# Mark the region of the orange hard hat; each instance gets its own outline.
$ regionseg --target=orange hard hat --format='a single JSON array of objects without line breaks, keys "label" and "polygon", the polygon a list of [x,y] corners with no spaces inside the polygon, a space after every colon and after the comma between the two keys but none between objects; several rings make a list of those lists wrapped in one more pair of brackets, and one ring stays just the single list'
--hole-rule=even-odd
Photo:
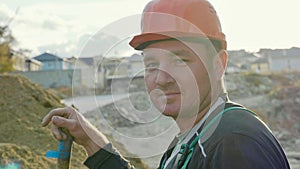
[{"label": "orange hard hat", "polygon": [[138,50],[142,50],[150,44],[160,41],[167,40],[171,38],[196,38],[203,37],[208,39],[211,41],[218,41],[221,45],[221,49],[226,49],[226,41],[224,33],[222,31],[220,22],[215,10],[213,6],[206,0],[153,0],[147,4],[143,12],[141,23],[142,34],[136,36],[131,40],[129,44],[134,48]]}]

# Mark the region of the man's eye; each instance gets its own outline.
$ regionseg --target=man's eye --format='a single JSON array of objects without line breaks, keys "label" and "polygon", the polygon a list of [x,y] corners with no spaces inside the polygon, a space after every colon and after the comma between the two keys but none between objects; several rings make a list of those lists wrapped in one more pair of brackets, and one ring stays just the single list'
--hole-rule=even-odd
[{"label": "man's eye", "polygon": [[154,62],[149,62],[151,63],[146,63],[145,66],[146,71],[149,71],[154,70],[158,68],[158,63]]},{"label": "man's eye", "polygon": [[150,68],[157,67],[159,65],[156,63],[147,63],[146,66],[146,68]]},{"label": "man's eye", "polygon": [[172,62],[176,65],[186,65],[186,62],[189,60],[178,58],[176,59]]}]

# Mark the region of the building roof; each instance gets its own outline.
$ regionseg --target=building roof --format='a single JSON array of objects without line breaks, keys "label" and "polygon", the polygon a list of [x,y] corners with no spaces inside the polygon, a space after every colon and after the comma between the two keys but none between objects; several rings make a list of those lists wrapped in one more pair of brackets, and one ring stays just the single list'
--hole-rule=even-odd
[{"label": "building roof", "polygon": [[139,62],[143,61],[143,57],[141,55],[137,54],[134,54],[127,59],[131,62]]},{"label": "building roof", "polygon": [[43,65],[42,64],[41,62],[37,60],[32,58],[29,58],[25,60],[25,62],[30,63],[31,62],[39,65]]},{"label": "building roof", "polygon": [[293,47],[289,49],[262,49],[258,52],[260,53],[267,56],[274,57],[281,57],[285,56],[290,57],[299,57],[300,55],[300,48],[294,47]]},{"label": "building roof", "polygon": [[240,67],[234,63],[230,61],[227,62],[227,67],[231,67],[238,68]]},{"label": "building roof", "polygon": [[253,64],[259,64],[264,63],[268,63],[268,58],[264,57],[260,57],[254,61]]},{"label": "building roof", "polygon": [[93,66],[94,64],[94,58],[92,57],[82,57],[77,59],[84,63],[90,66]]},{"label": "building roof", "polygon": [[63,61],[63,59],[57,56],[50,53],[45,52],[45,53],[39,55],[33,58],[33,59],[37,60],[41,62],[48,61]]}]

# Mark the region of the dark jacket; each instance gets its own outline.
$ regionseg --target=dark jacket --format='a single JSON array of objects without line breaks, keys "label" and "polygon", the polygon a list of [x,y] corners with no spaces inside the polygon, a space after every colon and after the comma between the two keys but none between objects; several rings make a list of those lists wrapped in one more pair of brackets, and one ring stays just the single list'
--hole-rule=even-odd
[{"label": "dark jacket", "polygon": [[[192,155],[188,163],[187,168],[192,169],[290,169],[286,156],[281,146],[266,125],[255,115],[243,110],[233,110],[222,115],[212,127],[205,133],[201,139],[203,151],[198,144],[195,145]],[[134,168],[109,144],[105,149],[101,149],[91,157],[86,160],[85,165],[92,169],[121,169]],[[225,105],[221,106],[214,111],[206,121],[206,123],[198,130],[199,134],[203,128],[205,128],[209,121],[221,111],[226,108],[231,107],[241,107],[241,106],[231,102],[227,102]],[[171,154],[174,146],[171,146],[164,154],[161,160],[159,168],[160,169],[162,165]],[[176,156],[165,169],[171,169],[177,165]],[[196,136],[196,135],[189,141],[189,145]],[[204,158],[203,150],[205,154]]]}]

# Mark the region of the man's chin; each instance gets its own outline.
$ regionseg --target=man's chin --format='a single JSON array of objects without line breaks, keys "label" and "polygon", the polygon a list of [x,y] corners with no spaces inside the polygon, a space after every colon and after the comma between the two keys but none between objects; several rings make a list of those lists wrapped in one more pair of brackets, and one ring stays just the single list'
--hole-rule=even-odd
[{"label": "man's chin", "polygon": [[171,117],[174,119],[176,119],[178,115],[178,111],[176,110],[168,110],[164,109],[166,110],[161,111],[164,116]]},{"label": "man's chin", "polygon": [[179,105],[174,103],[175,104],[168,104],[160,102],[153,102],[155,107],[156,107],[156,109],[164,115],[170,117],[175,118],[177,117],[179,112],[180,112],[180,107]]},{"label": "man's chin", "polygon": [[164,116],[172,117],[172,118],[176,120],[177,118],[184,119],[193,119],[197,118],[198,113],[198,109],[193,109],[189,107],[184,109],[176,108],[169,108],[168,110],[167,106],[163,111],[161,111]]}]

